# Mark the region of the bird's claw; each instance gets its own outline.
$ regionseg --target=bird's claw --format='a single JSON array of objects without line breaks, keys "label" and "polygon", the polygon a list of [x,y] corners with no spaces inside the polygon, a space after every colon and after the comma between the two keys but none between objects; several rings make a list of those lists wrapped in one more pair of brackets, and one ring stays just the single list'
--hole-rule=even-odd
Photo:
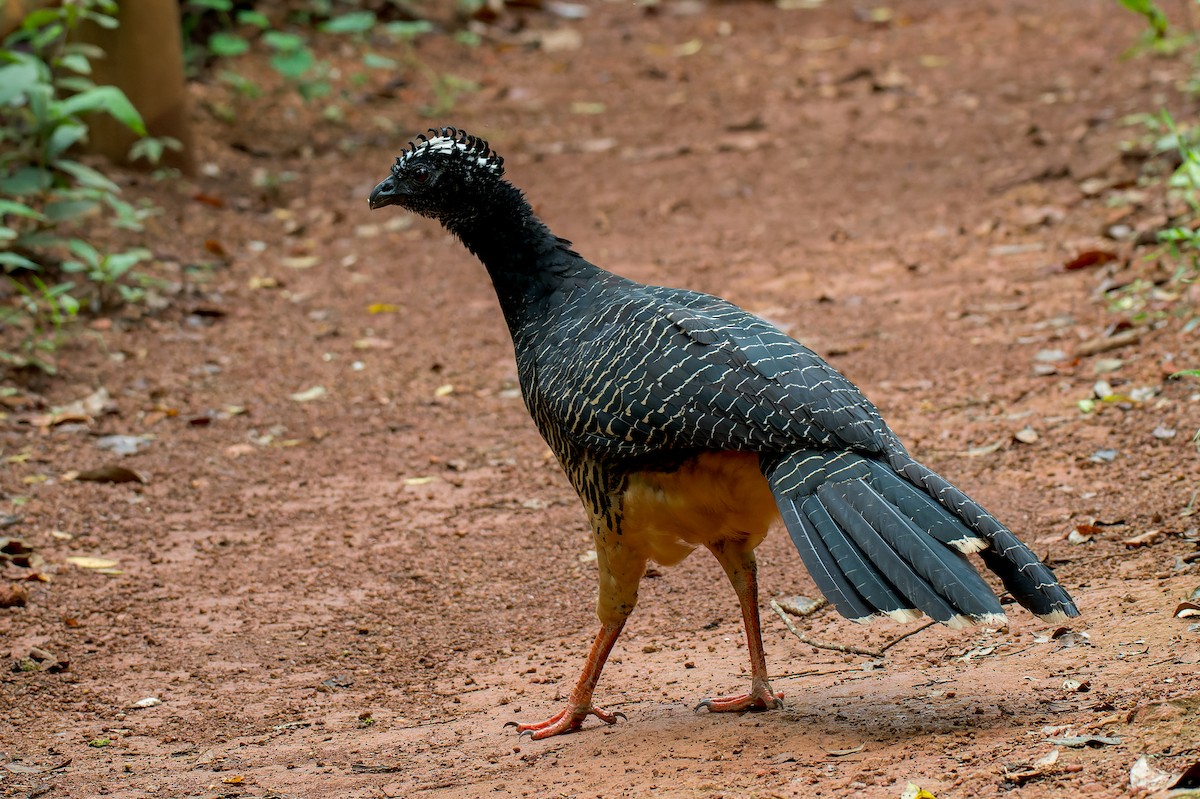
[{"label": "bird's claw", "polygon": [[737,696],[702,699],[695,707],[693,712],[698,712],[702,709],[706,709],[710,712],[737,712],[748,711],[755,712],[773,709],[780,709],[784,706],[782,693],[775,694],[768,691],[762,691]]},{"label": "bird's claw", "polygon": [[526,724],[513,721],[505,722],[504,727],[516,727],[519,739],[527,735],[533,740],[538,740],[555,735],[578,731],[587,715],[594,715],[607,725],[615,724],[618,718],[628,721],[628,717],[621,711],[611,712],[594,706],[581,708],[569,706],[543,722]]}]

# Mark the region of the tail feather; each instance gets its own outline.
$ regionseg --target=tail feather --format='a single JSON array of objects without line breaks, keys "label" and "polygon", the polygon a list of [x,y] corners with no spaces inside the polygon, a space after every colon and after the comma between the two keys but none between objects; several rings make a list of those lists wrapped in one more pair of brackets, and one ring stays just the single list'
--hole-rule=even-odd
[{"label": "tail feather", "polygon": [[862,549],[866,556],[884,572],[900,594],[933,619],[956,626],[952,621],[959,615],[946,599],[903,558],[890,545],[876,525],[862,515],[860,496],[848,490],[853,483],[825,483],[818,487],[817,495],[835,520]]},{"label": "tail feather", "polygon": [[1005,587],[1019,603],[1044,620],[1055,624],[1079,615],[1073,600],[1058,582],[1052,571],[1009,530],[967,495],[948,481],[901,451],[890,457],[892,467],[912,483],[922,488],[943,507],[988,540],[989,548],[980,552],[986,566],[998,576]]},{"label": "tail feather", "polygon": [[899,450],[889,454],[889,463],[852,452],[805,450],[763,461],[763,469],[793,541],[821,590],[842,614],[858,620],[882,612],[900,620],[915,617],[917,609],[952,627],[972,622],[995,623],[1003,620],[1003,612],[994,594],[962,553],[977,551],[1019,602],[1051,622],[1079,613],[1051,572],[1009,531],[958,489]]},{"label": "tail feather", "polygon": [[848,580],[860,602],[866,603],[862,618],[881,612],[898,621],[912,621],[918,614],[912,603],[901,598],[889,582],[870,562],[855,543],[849,538],[817,496],[811,495],[803,500],[799,507],[826,548],[835,567],[829,570],[843,575]]},{"label": "tail feather", "polygon": [[861,515],[861,519],[895,554],[900,572],[916,579],[918,586],[916,590],[932,594],[938,601],[922,608],[931,618],[956,626],[951,618],[943,617],[941,605],[948,607],[958,616],[999,621],[1003,616],[1003,610],[989,587],[970,563],[955,549],[929,536],[916,520],[909,518],[870,486],[861,481],[841,483],[827,483],[818,488],[818,495],[836,492]]},{"label": "tail feather", "polygon": [[911,483],[901,477],[886,464],[875,460],[868,460],[869,482],[881,495],[894,505],[917,526],[942,543],[966,554],[986,549],[989,545],[988,540],[970,529],[959,518],[946,513],[946,509],[922,491],[914,491]]},{"label": "tail feather", "polygon": [[844,617],[860,622],[864,621],[877,612],[874,606],[867,604],[839,566],[837,557],[831,553],[822,537],[798,504],[788,503],[780,506],[781,514],[790,536],[806,567],[820,591]]}]

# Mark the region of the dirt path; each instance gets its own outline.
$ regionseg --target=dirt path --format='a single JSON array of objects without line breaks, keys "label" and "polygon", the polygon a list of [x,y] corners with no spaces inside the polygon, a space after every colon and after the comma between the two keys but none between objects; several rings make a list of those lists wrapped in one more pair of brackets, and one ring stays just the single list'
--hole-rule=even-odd
[{"label": "dirt path", "polygon": [[[778,11],[771,3],[725,2],[688,15],[694,4],[665,0],[658,11],[596,1],[583,23],[529,15],[528,31],[572,30],[553,51],[487,44],[468,52],[430,43],[421,56],[483,85],[443,120],[421,119],[417,87],[366,95],[343,129],[287,114],[248,113],[226,128],[198,110],[210,174],[193,184],[157,189],[167,210],[150,236],[184,288],[165,314],[92,331],[62,357],[66,379],[9,398],[0,484],[24,519],[3,532],[34,545],[50,583],[32,583],[28,607],[0,610],[0,645],[17,665],[37,646],[70,666],[0,676],[0,787],[6,796],[431,796],[898,797],[909,780],[944,797],[1126,795],[1131,764],[1145,752],[1176,772],[1197,761],[1200,632],[1171,612],[1199,584],[1195,539],[1197,389],[1164,375],[1200,362],[1196,339],[1166,328],[1112,353],[1072,357],[1116,319],[1093,299],[1103,271],[1060,268],[1082,250],[1113,247],[1099,235],[1115,217],[1104,196],[1084,197],[1081,181],[1130,177],[1117,144],[1138,134],[1120,120],[1173,97],[1173,62],[1117,60],[1139,29],[1108,2],[895,2],[891,21],[873,22],[838,0],[812,10]],[[366,209],[366,196],[409,136],[436,120],[488,137],[546,221],[593,261],[636,279],[715,292],[786,327],[860,384],[918,456],[962,485],[1051,559],[1085,614],[1064,639],[1018,610],[1005,630],[924,631],[873,660],[803,646],[768,612],[767,655],[786,709],[731,718],[691,712],[698,698],[741,688],[747,667],[736,601],[712,559],[697,557],[651,578],[597,694],[629,722],[539,742],[518,741],[502,722],[548,716],[570,689],[593,631],[594,566],[581,510],[516,396],[510,344],[483,269],[433,223]],[[815,592],[786,536],[775,533],[761,548],[763,598]],[[904,628],[851,626],[827,610],[801,624],[816,639],[878,647]],[[46,412],[104,388],[111,399],[91,424],[47,425]],[[1035,777],[1005,779],[1057,748],[1048,740],[1081,734],[1120,738],[1106,747],[1067,748]],[[63,475],[116,461],[147,476],[146,485],[68,481]],[[1143,402],[1079,413],[1098,376]],[[123,459],[97,448],[98,435],[147,436],[147,447]],[[77,554],[116,560],[110,575],[67,564]],[[1089,544],[1068,543],[1068,532],[1100,522]],[[1130,549],[1122,540],[1159,529],[1153,544]],[[1026,426],[1039,435],[1031,444],[1012,439]],[[201,109],[213,90],[195,87]]]}]

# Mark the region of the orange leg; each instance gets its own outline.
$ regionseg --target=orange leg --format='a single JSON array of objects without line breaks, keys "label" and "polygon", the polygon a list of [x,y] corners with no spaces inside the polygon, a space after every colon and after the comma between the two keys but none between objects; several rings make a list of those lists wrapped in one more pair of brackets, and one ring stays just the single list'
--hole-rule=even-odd
[{"label": "orange leg", "polygon": [[708,546],[724,569],[739,599],[742,612],[751,664],[752,681],[750,692],[746,694],[701,700],[694,710],[706,708],[711,712],[733,712],[751,710],[764,710],[783,706],[783,693],[772,693],[769,682],[762,640],[758,602],[757,567],[753,551],[726,542]]},{"label": "orange leg", "polygon": [[559,734],[578,730],[588,715],[594,715],[606,724],[614,724],[618,717],[626,718],[622,712],[613,713],[592,705],[592,697],[605,663],[624,625],[623,621],[611,624],[603,624],[592,646],[584,666],[583,672],[568,700],[567,706],[546,721],[526,724],[508,721],[505,726],[515,726],[520,735],[528,733],[532,739],[537,740]]}]

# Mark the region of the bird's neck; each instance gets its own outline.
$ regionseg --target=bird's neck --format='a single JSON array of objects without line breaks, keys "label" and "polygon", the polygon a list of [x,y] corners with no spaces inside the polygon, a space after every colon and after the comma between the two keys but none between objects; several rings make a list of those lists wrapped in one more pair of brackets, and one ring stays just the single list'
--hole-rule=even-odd
[{"label": "bird's neck", "polygon": [[529,317],[530,309],[555,292],[566,282],[586,280],[601,271],[570,249],[570,243],[556,237],[534,213],[520,191],[505,182],[496,189],[499,196],[491,197],[471,208],[463,208],[457,213],[442,220],[445,227],[459,238],[470,251],[477,256],[488,270],[511,332],[515,335]]}]

